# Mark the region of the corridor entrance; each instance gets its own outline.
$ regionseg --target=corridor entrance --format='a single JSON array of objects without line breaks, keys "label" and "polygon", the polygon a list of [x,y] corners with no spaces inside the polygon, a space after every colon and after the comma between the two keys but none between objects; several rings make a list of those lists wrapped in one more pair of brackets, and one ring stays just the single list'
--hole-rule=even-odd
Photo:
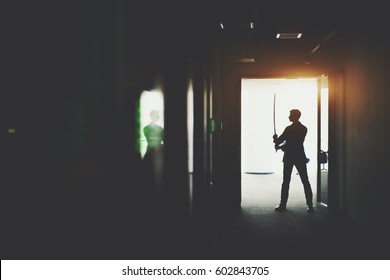
[{"label": "corridor entrance", "polygon": [[[327,78],[308,78],[287,79],[283,78],[271,79],[241,79],[241,192],[242,198],[241,207],[275,207],[279,202],[283,168],[282,158],[284,153],[280,150],[275,151],[272,139],[275,130],[278,135],[282,134],[285,127],[291,124],[288,118],[289,111],[294,108],[299,109],[302,113],[300,120],[309,130],[304,143],[305,149],[308,160],[308,173],[314,196],[314,200],[326,204],[327,183],[327,167],[325,162],[320,165],[319,158],[320,150],[327,151],[328,134],[327,95]],[[305,202],[303,187],[295,167],[292,174],[288,207],[305,207]]]}]

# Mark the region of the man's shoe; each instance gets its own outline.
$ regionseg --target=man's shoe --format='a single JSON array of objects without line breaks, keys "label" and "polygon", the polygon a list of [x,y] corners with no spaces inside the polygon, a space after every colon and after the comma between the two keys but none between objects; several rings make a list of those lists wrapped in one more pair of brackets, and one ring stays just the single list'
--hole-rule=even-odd
[{"label": "man's shoe", "polygon": [[314,212],[314,209],[312,205],[308,205],[307,207],[307,211],[310,212]]},{"label": "man's shoe", "polygon": [[275,211],[280,212],[286,211],[286,206],[284,205],[278,205],[275,209]]}]

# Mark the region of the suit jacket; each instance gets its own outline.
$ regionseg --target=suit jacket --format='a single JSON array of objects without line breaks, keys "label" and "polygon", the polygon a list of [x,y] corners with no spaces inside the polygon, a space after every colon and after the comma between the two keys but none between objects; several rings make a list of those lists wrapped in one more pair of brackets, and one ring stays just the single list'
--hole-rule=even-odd
[{"label": "suit jacket", "polygon": [[286,127],[283,133],[276,139],[275,143],[278,145],[284,143],[283,148],[284,154],[283,158],[283,162],[300,163],[307,162],[306,154],[305,153],[303,144],[307,133],[307,128],[298,121]]}]

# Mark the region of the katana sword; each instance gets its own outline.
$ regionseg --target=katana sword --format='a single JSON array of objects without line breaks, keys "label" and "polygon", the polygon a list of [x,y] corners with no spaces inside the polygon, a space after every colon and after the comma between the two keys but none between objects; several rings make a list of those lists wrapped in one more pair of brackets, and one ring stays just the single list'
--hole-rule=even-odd
[{"label": "katana sword", "polygon": [[[273,110],[273,119],[274,131],[274,135],[276,135],[276,119],[275,121],[276,116],[275,118],[276,112],[275,113],[276,109],[276,93],[274,93],[274,97]],[[277,145],[275,142],[275,150],[277,153],[278,148],[277,150]]]},{"label": "katana sword", "polygon": [[274,95],[273,111],[273,119],[274,131],[274,135],[276,135],[276,127],[275,116],[276,112],[275,114],[276,102],[276,92]]}]

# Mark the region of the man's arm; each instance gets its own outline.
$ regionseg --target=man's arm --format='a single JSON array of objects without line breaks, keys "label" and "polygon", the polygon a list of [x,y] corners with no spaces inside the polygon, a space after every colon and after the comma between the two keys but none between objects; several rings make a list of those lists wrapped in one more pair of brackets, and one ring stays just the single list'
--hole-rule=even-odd
[{"label": "man's arm", "polygon": [[278,135],[276,134],[273,135],[273,142],[277,145],[278,145],[284,142],[285,140],[286,142],[286,128],[283,133],[278,138]]},{"label": "man's arm", "polygon": [[[275,144],[275,148],[276,150],[281,149],[283,150],[281,151],[284,151],[284,143],[286,140],[286,128],[283,133],[278,138],[278,135],[276,134],[273,135],[273,141]],[[283,145],[279,145],[282,144],[283,144]]]}]

